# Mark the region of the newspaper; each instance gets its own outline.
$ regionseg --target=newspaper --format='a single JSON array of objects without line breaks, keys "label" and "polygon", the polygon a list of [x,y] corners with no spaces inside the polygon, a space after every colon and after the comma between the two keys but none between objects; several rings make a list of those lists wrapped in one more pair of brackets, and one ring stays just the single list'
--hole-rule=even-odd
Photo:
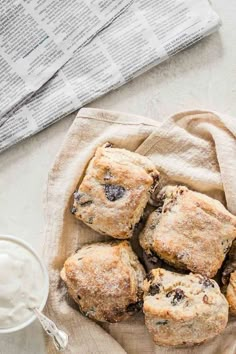
[{"label": "newspaper", "polygon": [[36,133],[89,102],[122,85],[141,73],[167,59],[179,51],[193,44],[218,29],[220,24],[220,19],[211,7],[207,0],[135,0],[133,4],[114,21],[85,46],[77,50],[72,57],[30,100],[15,111],[5,116],[5,120],[0,129],[0,151],[31,135]]},{"label": "newspaper", "polygon": [[0,92],[0,117],[2,116],[18,103],[30,96],[52,77],[73,55],[74,51],[86,43],[113,20],[127,6],[131,4],[132,0],[63,0],[0,0],[0,75],[1,79]]}]

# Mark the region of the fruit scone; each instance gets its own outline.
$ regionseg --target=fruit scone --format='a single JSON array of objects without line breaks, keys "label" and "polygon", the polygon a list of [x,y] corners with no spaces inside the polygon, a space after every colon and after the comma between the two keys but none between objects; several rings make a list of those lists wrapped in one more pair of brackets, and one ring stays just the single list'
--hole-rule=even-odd
[{"label": "fruit scone", "polygon": [[215,281],[201,275],[195,274],[189,274],[185,275],[175,273],[159,268],[151,271],[144,282],[144,302],[143,309],[145,316],[145,323],[149,331],[152,335],[155,343],[164,346],[189,346],[201,343],[216,336],[223,331],[227,324],[228,318],[228,304],[219,287]]},{"label": "fruit scone", "polygon": [[236,237],[236,217],[229,212],[220,202],[203,194],[189,190],[186,186],[167,186],[162,189],[158,196],[158,201],[159,205],[155,211],[151,213],[140,236],[140,243],[146,254],[151,256],[155,254],[168,263],[178,269],[188,270],[213,278],[223,262],[226,255],[230,248],[233,241]]},{"label": "fruit scone", "polygon": [[104,322],[117,322],[127,318],[142,308],[143,282],[146,274],[136,255],[134,253],[128,241],[115,241],[111,242],[97,243],[84,246],[75,254],[67,259],[61,272],[61,278],[65,281],[70,295],[79,306],[82,313],[91,319]]},{"label": "fruit scone", "polygon": [[74,194],[74,202],[71,210],[75,217],[81,220],[89,226],[100,233],[109,235],[115,238],[122,239],[126,239],[132,236],[134,227],[139,221],[152,192],[157,184],[159,178],[159,174],[151,160],[146,157],[124,149],[114,148],[108,143],[97,149],[95,155],[91,160],[88,166],[83,179],[78,189]]},{"label": "fruit scone", "polygon": [[226,289],[225,294],[230,307],[230,313],[234,315],[236,315],[236,239],[233,243],[228,255],[228,258],[225,264],[225,266],[222,275],[222,282],[227,286]]}]

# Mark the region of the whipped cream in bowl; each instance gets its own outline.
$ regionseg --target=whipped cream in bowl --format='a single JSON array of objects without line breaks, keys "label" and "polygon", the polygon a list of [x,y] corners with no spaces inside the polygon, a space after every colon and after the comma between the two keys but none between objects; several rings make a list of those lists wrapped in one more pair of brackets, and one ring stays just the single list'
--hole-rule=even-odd
[{"label": "whipped cream in bowl", "polygon": [[46,268],[34,250],[25,242],[18,238],[11,236],[0,235],[0,333],[8,333],[17,331],[27,326],[34,321],[36,317],[32,309],[35,308],[43,310],[47,300],[49,288],[49,280]]}]

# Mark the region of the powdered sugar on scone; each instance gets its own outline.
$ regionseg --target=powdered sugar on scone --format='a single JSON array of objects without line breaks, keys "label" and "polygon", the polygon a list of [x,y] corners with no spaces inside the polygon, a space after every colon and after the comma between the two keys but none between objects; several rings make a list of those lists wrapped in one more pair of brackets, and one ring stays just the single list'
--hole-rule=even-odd
[{"label": "powdered sugar on scone", "polygon": [[186,275],[174,273],[160,268],[151,271],[144,283],[144,305],[143,309],[145,316],[145,322],[148,329],[152,334],[155,342],[160,345],[169,346],[181,346],[198,344],[213,337],[222,332],[226,326],[228,319],[228,305],[226,299],[221,293],[218,284],[213,280],[198,274],[190,274]]}]

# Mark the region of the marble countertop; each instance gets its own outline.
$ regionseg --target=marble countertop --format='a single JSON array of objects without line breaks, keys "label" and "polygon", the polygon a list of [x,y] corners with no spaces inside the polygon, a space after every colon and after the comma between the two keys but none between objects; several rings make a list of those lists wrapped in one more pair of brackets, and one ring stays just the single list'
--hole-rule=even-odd
[{"label": "marble countertop", "polygon": [[[189,109],[207,109],[220,111],[228,113],[236,117],[236,37],[235,24],[236,4],[235,0],[212,0],[213,6],[221,17],[223,25],[219,32],[214,34],[132,81],[121,88],[88,105],[92,107],[117,110],[146,116],[158,120],[163,120],[170,115],[179,111]],[[44,222],[43,215],[43,196],[48,172],[62,141],[76,114],[76,112],[35,136],[11,148],[0,155],[0,233],[5,234],[11,234],[21,237],[30,243],[40,255],[42,250]],[[0,354],[45,354],[44,338],[39,325],[35,322],[30,327],[15,334],[0,336]]]}]

